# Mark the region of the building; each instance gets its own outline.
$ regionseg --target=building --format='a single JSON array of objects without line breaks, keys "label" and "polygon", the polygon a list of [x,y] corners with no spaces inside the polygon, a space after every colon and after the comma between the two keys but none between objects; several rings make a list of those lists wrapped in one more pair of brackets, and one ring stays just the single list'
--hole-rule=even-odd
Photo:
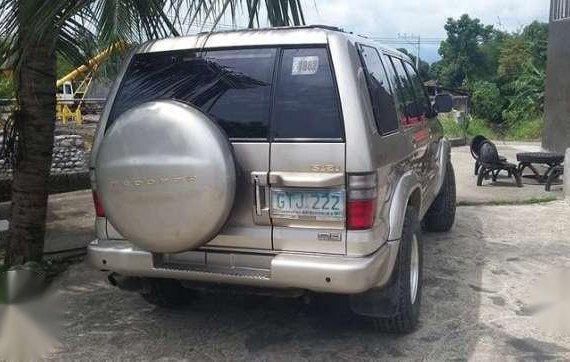
[{"label": "building", "polygon": [[543,148],[553,151],[561,152],[570,147],[570,0],[551,0],[547,70],[545,108],[546,123],[543,138]]}]

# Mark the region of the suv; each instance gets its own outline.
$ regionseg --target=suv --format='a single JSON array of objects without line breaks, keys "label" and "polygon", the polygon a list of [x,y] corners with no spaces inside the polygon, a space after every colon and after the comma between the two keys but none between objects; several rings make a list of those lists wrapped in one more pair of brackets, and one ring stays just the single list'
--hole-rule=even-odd
[{"label": "suv", "polygon": [[224,32],[152,41],[140,46],[130,55],[111,92],[96,135],[90,167],[96,212],[96,239],[88,247],[89,260],[96,268],[112,272],[110,282],[126,289],[137,289],[146,300],[159,305],[184,303],[197,285],[218,283],[296,291],[334,293],[349,296],[352,311],[377,319],[386,331],[407,332],[417,326],[422,286],[422,230],[447,231],[453,226],[455,211],[455,184],[449,149],[436,113],[451,111],[451,96],[439,95],[432,106],[412,62],[403,54],[331,27],[310,26]]}]

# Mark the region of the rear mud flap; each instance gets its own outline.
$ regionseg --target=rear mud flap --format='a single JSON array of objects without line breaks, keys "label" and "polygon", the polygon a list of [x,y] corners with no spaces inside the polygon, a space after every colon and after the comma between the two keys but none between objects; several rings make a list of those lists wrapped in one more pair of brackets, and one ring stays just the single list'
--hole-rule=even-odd
[{"label": "rear mud flap", "polygon": [[399,296],[397,292],[400,288],[398,278],[392,278],[389,284],[382,288],[375,288],[363,293],[351,295],[350,298],[350,308],[355,313],[364,316],[378,318],[390,318],[396,316],[399,310]]}]

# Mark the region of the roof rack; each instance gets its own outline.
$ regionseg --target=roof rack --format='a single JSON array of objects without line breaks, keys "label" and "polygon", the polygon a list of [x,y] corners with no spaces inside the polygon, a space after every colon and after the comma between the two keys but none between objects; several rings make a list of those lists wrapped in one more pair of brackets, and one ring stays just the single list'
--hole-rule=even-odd
[{"label": "roof rack", "polygon": [[[262,28],[250,28],[236,29],[215,31],[216,33],[233,32],[239,32],[265,30],[279,30],[302,29],[322,29],[332,31],[346,33],[343,29],[338,27],[318,24],[313,25],[291,26],[274,27]],[[197,35],[209,34],[211,32],[205,31],[197,33]]]}]

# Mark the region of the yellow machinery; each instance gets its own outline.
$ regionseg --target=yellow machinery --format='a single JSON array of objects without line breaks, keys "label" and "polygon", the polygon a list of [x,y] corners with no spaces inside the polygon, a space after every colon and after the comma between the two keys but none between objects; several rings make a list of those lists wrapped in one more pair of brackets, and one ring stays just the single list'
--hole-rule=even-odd
[{"label": "yellow machinery", "polygon": [[[81,126],[83,119],[81,109],[84,99],[91,84],[94,75],[100,65],[116,50],[122,50],[126,48],[125,42],[117,42],[98,54],[87,62],[87,64],[82,65],[58,80],[55,87],[58,89],[56,110],[57,118],[61,120],[64,125],[71,121]],[[85,77],[75,91],[73,87],[73,81],[81,76]],[[74,110],[71,108],[78,102]]]}]

